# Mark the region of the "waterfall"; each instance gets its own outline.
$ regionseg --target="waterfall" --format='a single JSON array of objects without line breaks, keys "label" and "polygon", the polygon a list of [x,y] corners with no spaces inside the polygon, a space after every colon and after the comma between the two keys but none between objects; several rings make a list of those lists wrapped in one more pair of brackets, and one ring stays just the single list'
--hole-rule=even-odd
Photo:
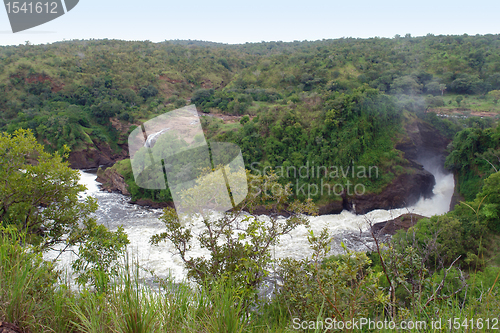
[{"label": "waterfall", "polygon": [[[165,227],[159,219],[162,213],[162,209],[153,209],[127,203],[129,198],[120,194],[100,191],[96,178],[96,173],[80,171],[81,177],[80,183],[88,186],[83,196],[90,195],[96,197],[100,207],[96,213],[97,221],[113,230],[122,225],[130,240],[128,251],[145,269],[152,270],[160,277],[172,276],[178,280],[184,279],[186,275],[181,259],[176,253],[174,248],[169,242],[163,242],[156,246],[152,246],[149,242],[151,236],[164,231]],[[375,210],[363,215],[357,215],[345,210],[339,214],[310,217],[310,227],[317,234],[325,227],[333,235],[337,245],[333,244],[332,249],[334,253],[342,250],[338,245],[341,241],[355,250],[366,250],[366,246],[370,246],[370,238],[359,239],[360,231],[368,231],[369,221],[375,223],[395,218],[403,213],[414,213],[429,217],[433,215],[446,213],[449,209],[451,199],[454,189],[453,175],[445,173],[435,159],[422,159],[421,162],[427,170],[435,176],[436,184],[433,190],[434,194],[432,198],[425,199],[421,198],[416,204],[410,207],[390,210]],[[289,234],[283,237],[279,245],[272,249],[273,257],[280,258],[289,257],[301,259],[311,255],[307,239],[308,231],[305,227],[298,227]],[[67,252],[59,258],[59,267],[70,267],[71,262],[74,258],[71,252]],[[200,248],[198,244],[194,244],[191,253],[193,257],[204,256],[209,253],[205,250]],[[201,232],[203,227],[199,220],[192,228],[195,235]],[[54,259],[58,253],[52,252],[45,255],[45,259]]]}]

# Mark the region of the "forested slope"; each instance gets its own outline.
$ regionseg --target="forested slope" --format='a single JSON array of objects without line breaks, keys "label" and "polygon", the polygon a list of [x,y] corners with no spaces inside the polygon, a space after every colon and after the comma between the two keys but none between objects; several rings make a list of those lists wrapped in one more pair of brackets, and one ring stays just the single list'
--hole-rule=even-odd
[{"label": "forested slope", "polygon": [[[248,169],[261,170],[266,167],[339,166],[376,166],[379,171],[376,177],[342,174],[333,179],[323,172],[321,177],[310,176],[298,179],[285,176],[283,181],[292,181],[298,189],[302,184],[342,183],[362,184],[369,193],[378,193],[395,178],[415,171],[402,152],[393,148],[408,137],[404,125],[416,115],[429,121],[451,140],[456,132],[466,127],[489,127],[493,122],[439,118],[425,111],[449,114],[457,110],[465,112],[486,112],[493,117],[497,115],[500,84],[500,35],[406,37],[359,39],[349,38],[308,42],[276,42],[230,45],[193,41],[168,41],[160,43],[107,40],[70,41],[44,45],[24,45],[0,48],[0,130],[10,132],[20,127],[31,129],[39,140],[51,151],[59,150],[66,144],[72,149],[70,160],[74,167],[94,167],[127,158],[127,136],[134,127],[157,115],[194,102],[201,112],[211,116],[202,120],[207,137],[236,143],[240,146]],[[147,191],[135,187],[125,162],[116,167],[125,175],[133,197],[169,201],[169,192]],[[318,201],[327,200],[319,194],[312,197]]]}]

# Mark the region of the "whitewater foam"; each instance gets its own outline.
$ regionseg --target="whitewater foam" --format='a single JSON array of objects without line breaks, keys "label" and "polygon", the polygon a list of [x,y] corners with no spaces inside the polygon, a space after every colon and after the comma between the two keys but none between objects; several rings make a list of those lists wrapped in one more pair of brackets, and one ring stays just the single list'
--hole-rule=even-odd
[{"label": "whitewater foam", "polygon": [[[81,176],[80,182],[88,187],[83,196],[91,195],[97,198],[99,206],[96,216],[98,222],[113,230],[122,225],[129,238],[128,252],[133,257],[147,270],[152,270],[160,277],[172,276],[178,280],[182,280],[187,276],[182,262],[171,242],[163,242],[158,245],[151,245],[149,241],[151,236],[165,231],[165,226],[159,219],[162,213],[162,209],[153,209],[128,203],[129,198],[120,194],[100,191],[96,178],[96,173],[80,172]],[[444,173],[440,168],[428,168],[434,174],[436,181],[432,198],[421,199],[412,207],[388,210],[375,210],[363,215],[357,215],[345,210],[339,214],[310,217],[310,227],[314,233],[318,233],[325,228],[335,237],[344,238],[346,234],[354,234],[369,230],[369,224],[393,219],[402,214],[409,213],[414,213],[429,217],[446,213],[449,209],[451,199],[454,189],[453,175]],[[272,249],[272,255],[276,258],[290,257],[300,259],[308,257],[312,254],[307,238],[309,232],[305,227],[301,226],[292,231],[289,235],[284,236],[279,244]],[[70,267],[74,256],[70,251],[59,256],[58,263],[59,267]],[[210,254],[195,242],[190,253],[192,257],[206,256]],[[199,234],[203,229],[202,221],[196,221],[192,228],[194,235]],[[45,259],[54,259],[58,253],[52,252],[45,255]]]}]

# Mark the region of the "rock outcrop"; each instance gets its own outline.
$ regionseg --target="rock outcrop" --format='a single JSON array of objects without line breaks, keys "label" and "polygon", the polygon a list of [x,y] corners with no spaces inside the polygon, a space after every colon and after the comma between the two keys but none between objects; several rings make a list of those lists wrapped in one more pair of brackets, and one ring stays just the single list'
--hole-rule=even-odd
[{"label": "rock outcrop", "polygon": [[69,158],[69,162],[71,167],[75,169],[86,169],[97,168],[101,166],[112,166],[116,162],[123,159],[128,157],[128,148],[125,146],[120,148],[122,148],[120,153],[114,153],[111,149],[108,144],[100,144],[96,147],[90,147],[85,150],[80,150],[71,152]]},{"label": "rock outcrop", "polygon": [[458,183],[457,178],[458,180],[458,176],[455,172],[454,177],[454,192],[451,199],[450,206],[450,210],[453,210],[456,205],[458,204],[462,201],[466,201],[464,196],[459,193],[458,188]]},{"label": "rock outcrop", "polygon": [[372,226],[371,231],[377,236],[390,235],[394,235],[397,231],[402,229],[407,231],[411,227],[415,225],[419,220],[426,217],[416,214],[410,213],[408,214],[404,214],[394,219],[382,222],[376,223]]},{"label": "rock outcrop", "polygon": [[405,127],[407,135],[401,139],[395,148],[404,152],[404,157],[411,163],[406,169],[407,172],[398,176],[379,194],[366,194],[347,198],[348,204],[348,208],[358,214],[364,214],[375,209],[390,209],[406,207],[416,203],[421,196],[427,198],[433,195],[432,191],[435,184],[434,176],[423,168],[419,161],[431,157],[438,157],[440,165],[443,165],[447,147],[450,141],[439,133],[433,126],[417,118],[411,120]]},{"label": "rock outcrop", "polygon": [[333,201],[326,204],[318,206],[319,210],[319,215],[340,214],[344,208],[344,202],[342,201]]},{"label": "rock outcrop", "polygon": [[365,194],[348,198],[348,202],[352,210],[357,214],[365,214],[370,211],[377,209],[390,209],[406,207],[415,204],[421,196],[428,198],[433,194],[432,190],[435,184],[435,179],[433,175],[421,167],[409,169],[409,173],[402,174],[397,177],[379,194]]},{"label": "rock outcrop", "polygon": [[[440,156],[444,159],[449,140],[442,136],[432,125],[415,118],[405,126],[407,134],[395,147],[404,152],[404,156],[410,163],[406,168],[406,172],[398,176],[379,193],[372,193],[349,196],[344,195],[342,201],[334,201],[319,206],[319,215],[339,214],[344,209],[348,209],[358,214],[363,214],[376,209],[392,209],[410,206],[418,201],[420,197],[431,197],[435,181],[434,177],[430,172],[426,171],[418,161],[420,157],[427,155]],[[109,165],[120,159],[126,158],[127,148],[123,149],[123,154],[113,154],[109,146],[99,147],[99,150],[93,149],[73,153],[69,158],[73,168],[91,168],[103,165]],[[130,195],[123,177],[112,169],[108,169],[98,172],[98,181],[103,183],[103,190],[118,191],[126,195]],[[160,203],[145,199],[141,199],[130,203],[156,208],[173,207],[173,202]],[[255,214],[269,214],[272,213],[263,207],[256,208]]]},{"label": "rock outcrop", "polygon": [[[344,208],[344,204],[343,201],[333,201],[326,204],[318,205],[318,215],[324,215],[337,214],[341,213]],[[280,211],[276,211],[276,209],[272,207],[257,206],[252,209],[252,214],[257,215],[279,215],[285,217],[291,216],[290,212],[286,210],[288,206],[285,203],[285,210]]]},{"label": "rock outcrop", "polygon": [[107,192],[117,191],[125,195],[130,195],[130,194],[127,188],[127,184],[125,182],[124,177],[120,174],[113,168],[107,168],[105,169],[99,169],[97,173],[97,177],[96,181],[102,183],[102,189],[109,191]]},{"label": "rock outcrop", "polygon": [[405,126],[407,134],[396,146],[395,148],[404,152],[404,157],[411,161],[418,161],[421,157],[430,155],[435,156],[445,156],[447,147],[450,142],[451,141],[439,133],[440,132],[430,124],[419,119],[415,119]]},{"label": "rock outcrop", "polygon": [[171,202],[156,202],[149,199],[140,199],[135,201],[133,200],[129,201],[129,203],[138,205],[143,206],[154,208],[167,208],[165,207],[175,208],[174,203],[170,201]]},{"label": "rock outcrop", "polygon": [[[71,152],[69,157],[70,167],[77,169],[86,169],[97,168],[101,166],[111,166],[118,161],[129,157],[128,143],[118,144],[120,148],[120,152],[113,152],[108,143],[104,143],[97,140],[94,140],[92,144],[87,144],[87,148]],[[116,118],[109,118],[111,125],[115,128],[118,133],[118,142],[127,142],[127,136],[131,127],[134,126],[140,126],[140,124],[132,124],[127,122],[121,121]]]}]

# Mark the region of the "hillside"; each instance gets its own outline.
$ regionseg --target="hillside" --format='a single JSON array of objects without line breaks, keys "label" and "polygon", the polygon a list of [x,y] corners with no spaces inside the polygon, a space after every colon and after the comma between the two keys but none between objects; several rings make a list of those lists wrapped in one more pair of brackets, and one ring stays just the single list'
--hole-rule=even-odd
[{"label": "hillside", "polygon": [[[332,184],[361,184],[367,193],[376,194],[400,177],[415,174],[419,169],[397,146],[408,140],[407,125],[417,117],[429,121],[450,141],[459,130],[479,122],[481,127],[490,126],[499,112],[497,102],[500,97],[500,35],[429,36],[416,38],[409,36],[392,38],[346,39],[286,43],[278,42],[232,45],[193,41],[169,41],[160,43],[107,40],[70,41],[44,45],[22,45],[15,47],[0,47],[0,130],[10,132],[18,128],[30,128],[49,151],[59,150],[66,144],[72,149],[70,160],[73,167],[86,168],[109,165],[128,156],[127,135],[138,125],[155,116],[191,103],[196,104],[200,113],[207,115],[202,122],[207,136],[212,139],[234,142],[241,147],[247,168],[261,171],[266,167],[299,167],[307,165],[345,167],[354,166],[377,167],[377,177],[347,175],[325,180]],[[135,187],[125,162],[118,168],[122,171],[134,199],[146,198],[155,201],[169,201],[169,192],[143,190]],[[283,181],[290,181],[299,189],[304,183],[321,186],[324,176],[302,179],[284,177]],[[449,116],[458,111],[470,115],[476,112],[489,116],[491,120],[463,120]],[[332,198],[320,194],[298,193],[299,198],[311,196],[319,203],[331,203]],[[333,202],[345,201],[345,195],[334,195]],[[434,117],[434,112],[450,118]]]}]

